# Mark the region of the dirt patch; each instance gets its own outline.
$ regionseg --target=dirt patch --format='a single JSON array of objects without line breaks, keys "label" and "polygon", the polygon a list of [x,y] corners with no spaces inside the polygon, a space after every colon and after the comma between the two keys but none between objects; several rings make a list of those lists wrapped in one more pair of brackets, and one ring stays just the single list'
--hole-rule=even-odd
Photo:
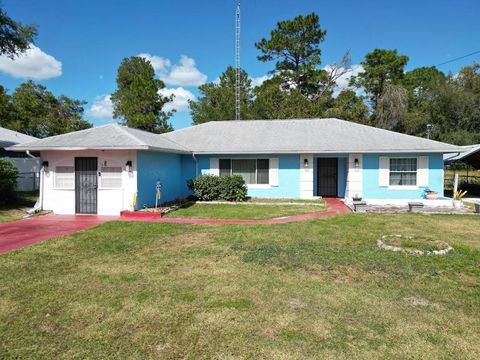
[{"label": "dirt patch", "polygon": [[414,296],[410,297],[407,297],[403,299],[408,305],[415,307],[432,307],[437,309],[441,308],[440,304],[432,302],[426,299],[419,297]]}]

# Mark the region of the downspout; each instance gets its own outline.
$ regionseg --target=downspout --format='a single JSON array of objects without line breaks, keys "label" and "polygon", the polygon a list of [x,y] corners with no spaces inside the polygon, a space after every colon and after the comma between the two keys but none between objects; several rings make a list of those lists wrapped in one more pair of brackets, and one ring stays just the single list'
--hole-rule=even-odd
[{"label": "downspout", "polygon": [[192,156],[195,162],[195,177],[199,176],[198,175],[198,159],[196,158],[195,153],[192,152]]},{"label": "downspout", "polygon": [[[29,209],[27,212],[27,216],[30,216],[39,211],[43,209],[44,181],[44,169],[43,165],[41,165],[40,170],[40,176],[39,193],[39,197],[33,208]],[[40,158],[36,157],[35,156],[31,154],[29,150],[26,150],[26,154],[31,158],[36,160],[40,160]]]}]

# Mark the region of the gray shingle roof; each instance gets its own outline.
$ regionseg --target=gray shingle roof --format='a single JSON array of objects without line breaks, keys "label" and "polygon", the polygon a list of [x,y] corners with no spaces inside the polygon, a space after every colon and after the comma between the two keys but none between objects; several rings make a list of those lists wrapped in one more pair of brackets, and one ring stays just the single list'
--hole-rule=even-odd
[{"label": "gray shingle roof", "polygon": [[188,149],[162,136],[144,131],[114,124],[102,126],[41,139],[11,147],[10,150],[30,150],[34,151],[45,150],[64,150],[97,149],[137,149],[165,151],[176,153],[189,153]]},{"label": "gray shingle roof", "polygon": [[457,146],[408,135],[337,119],[299,119],[297,120],[260,120],[238,121],[214,121],[161,135],[182,145],[197,153],[289,153],[344,153],[393,152],[455,152],[459,150]]},{"label": "gray shingle roof", "polygon": [[337,119],[300,119],[298,120],[259,120],[237,121],[215,121],[160,135],[113,124],[41,139],[11,147],[10,150],[64,150],[87,149],[139,149],[181,153],[227,154],[232,153],[320,153],[417,152],[432,152],[449,153],[461,151],[459,147],[448,144]]},{"label": "gray shingle roof", "polygon": [[8,129],[0,127],[0,148],[3,148],[18,144],[29,142],[36,140],[37,140],[37,138],[27,135]]}]

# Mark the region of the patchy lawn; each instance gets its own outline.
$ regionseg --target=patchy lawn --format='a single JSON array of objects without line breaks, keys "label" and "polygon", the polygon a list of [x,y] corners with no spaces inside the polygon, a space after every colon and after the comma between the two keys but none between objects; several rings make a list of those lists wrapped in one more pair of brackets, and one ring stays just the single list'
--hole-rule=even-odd
[{"label": "patchy lawn", "polygon": [[16,201],[14,204],[4,205],[0,205],[0,223],[5,222],[21,219],[25,214],[26,211],[34,206],[36,201],[38,197],[38,193],[34,192],[20,192]]},{"label": "patchy lawn", "polygon": [[[397,214],[350,214],[345,216],[283,225],[198,225],[122,222],[111,222],[77,234],[49,241],[0,256],[0,358],[167,358],[281,358],[285,359],[324,358],[334,359],[369,358],[480,359],[480,216]],[[445,241],[454,246],[455,252],[444,256],[414,256],[377,250],[375,241],[385,234],[405,234]]]},{"label": "patchy lawn", "polygon": [[268,219],[286,216],[302,214],[323,211],[326,209],[324,205],[273,205],[267,204],[263,205],[251,204],[220,204],[197,203],[187,205],[167,214],[166,217],[193,218],[232,219]]}]

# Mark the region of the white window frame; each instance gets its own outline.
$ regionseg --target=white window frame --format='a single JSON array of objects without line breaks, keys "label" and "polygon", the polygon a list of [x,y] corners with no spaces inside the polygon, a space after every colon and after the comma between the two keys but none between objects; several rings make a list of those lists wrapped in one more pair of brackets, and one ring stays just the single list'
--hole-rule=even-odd
[{"label": "white window frame", "polygon": [[[414,157],[411,156],[407,157],[389,157],[388,164],[389,164],[388,173],[389,178],[388,179],[389,182],[388,189],[393,190],[415,190],[419,189],[418,183],[419,179],[418,180],[419,162],[418,157]],[[398,160],[399,159],[415,159],[416,163],[415,178],[415,185],[390,185],[390,177],[392,172],[401,172],[399,171],[392,171],[390,164],[392,159]],[[413,171],[405,171],[403,172],[413,173]]]},{"label": "white window frame", "polygon": [[[101,190],[119,190],[123,189],[124,184],[123,173],[124,171],[123,166],[118,165],[114,164],[115,165],[101,166],[100,169],[100,174],[99,178],[100,178],[98,182],[100,191]],[[120,170],[120,187],[103,186],[103,179],[104,173],[103,169],[106,168],[119,168]]]},{"label": "white window frame", "polygon": [[271,182],[271,174],[270,172],[272,159],[270,158],[264,157],[258,158],[219,158],[218,161],[218,173],[219,175],[221,170],[220,167],[220,161],[223,160],[229,160],[230,162],[230,175],[233,175],[233,168],[232,161],[235,160],[255,160],[256,164],[255,169],[255,177],[258,182],[258,160],[268,160],[268,171],[269,183],[267,184],[249,184],[247,183],[248,188],[255,189],[269,188],[272,187]]},{"label": "white window frame", "polygon": [[[75,167],[72,165],[57,165],[59,166],[55,166],[54,181],[54,189],[57,190],[75,190]],[[58,187],[57,182],[58,174],[61,173],[56,170],[60,168],[71,168],[72,170],[73,171],[67,173],[72,175],[72,186],[70,187]],[[62,172],[62,174],[68,174],[63,172]]]}]

